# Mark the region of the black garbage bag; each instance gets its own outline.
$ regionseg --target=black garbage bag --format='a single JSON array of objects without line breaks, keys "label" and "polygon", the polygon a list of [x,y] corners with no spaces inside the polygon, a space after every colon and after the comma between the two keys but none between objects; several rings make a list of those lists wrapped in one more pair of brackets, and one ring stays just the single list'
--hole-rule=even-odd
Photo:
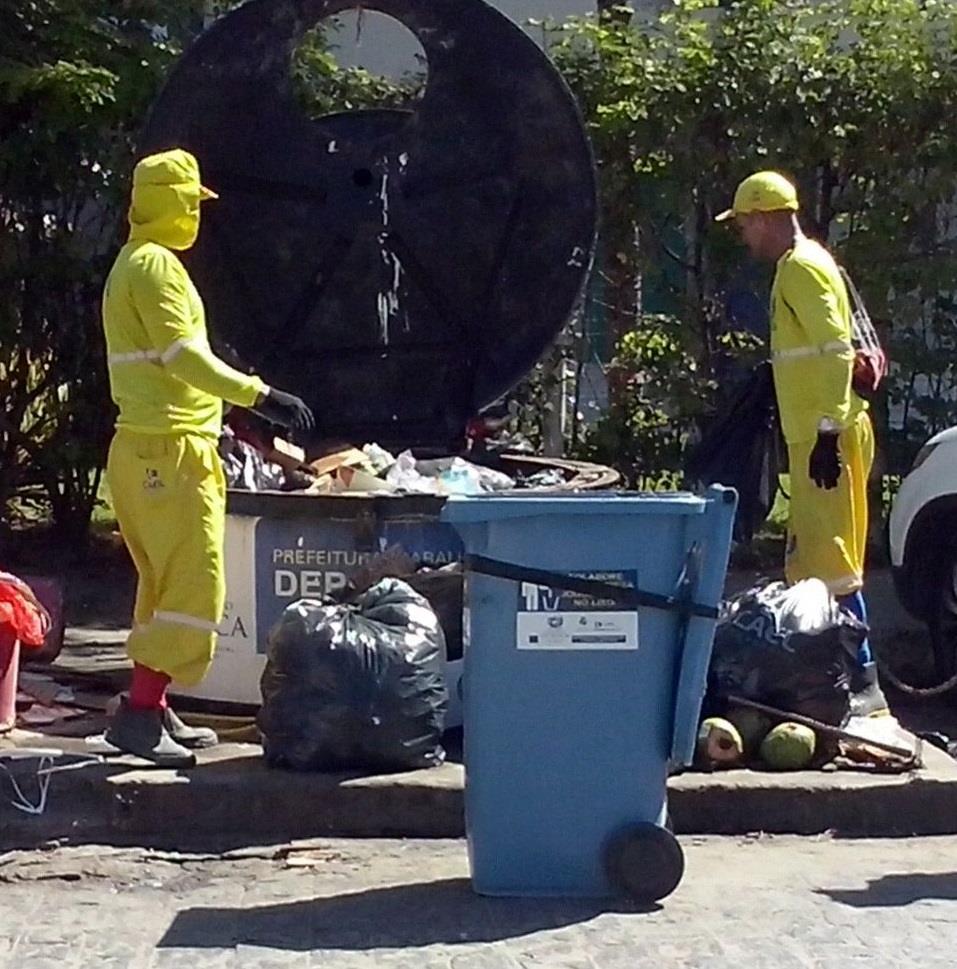
[{"label": "black garbage bag", "polygon": [[404,578],[406,582],[426,599],[435,612],[444,635],[446,648],[446,659],[450,661],[461,660],[464,654],[463,635],[464,575],[461,563],[452,563],[443,567],[435,569],[424,568]]},{"label": "black garbage bag", "polygon": [[289,606],[270,635],[268,659],[261,681],[263,704],[258,719],[266,759],[270,764],[301,770],[335,771],[354,770],[387,771],[423,768],[442,764],[445,755],[440,742],[448,703],[443,664],[445,645],[438,619],[426,600],[401,580],[388,578],[381,581],[348,604],[303,599]]},{"label": "black garbage bag", "polygon": [[690,451],[685,462],[685,476],[691,487],[704,487],[716,483],[735,488],[739,497],[734,527],[735,541],[750,542],[754,534],[766,520],[774,503],[784,459],[771,365],[765,362],[757,367],[720,412],[716,414],[699,441]]},{"label": "black garbage bag", "polygon": [[855,667],[858,649],[867,633],[867,627],[833,600],[822,584],[813,580],[787,589],[783,583],[762,584],[725,602],[716,632],[709,673],[706,715],[722,715],[734,695],[840,727],[849,711],[850,675]]}]

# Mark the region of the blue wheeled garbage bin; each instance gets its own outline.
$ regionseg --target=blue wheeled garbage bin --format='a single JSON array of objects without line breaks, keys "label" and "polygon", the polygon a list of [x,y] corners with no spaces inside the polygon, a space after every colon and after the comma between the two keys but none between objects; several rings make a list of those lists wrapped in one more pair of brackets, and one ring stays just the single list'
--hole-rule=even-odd
[{"label": "blue wheeled garbage bin", "polygon": [[683,855],[667,826],[666,781],[671,765],[691,763],[719,602],[726,574],[737,495],[729,489],[713,488],[703,497],[686,494],[599,494],[568,497],[504,496],[450,498],[442,516],[460,532],[466,549],[467,574],[464,697],[467,826],[473,886],[481,894],[598,896],[626,893],[651,902],[672,892],[683,874]]}]

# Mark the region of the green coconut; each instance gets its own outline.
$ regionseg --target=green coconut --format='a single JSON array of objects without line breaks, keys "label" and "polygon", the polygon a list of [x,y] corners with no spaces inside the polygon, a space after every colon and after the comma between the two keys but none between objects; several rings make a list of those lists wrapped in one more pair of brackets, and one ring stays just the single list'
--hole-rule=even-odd
[{"label": "green coconut", "polygon": [[738,707],[729,711],[727,718],[735,727],[743,740],[745,755],[750,758],[757,755],[763,741],[772,729],[773,721],[766,715],[752,708]]},{"label": "green coconut", "polygon": [[733,723],[725,719],[717,718],[707,718],[699,727],[697,750],[699,762],[710,767],[733,767],[742,763],[745,749],[741,735]]},{"label": "green coconut", "polygon": [[794,771],[807,768],[813,760],[816,747],[816,736],[813,730],[800,724],[788,722],[777,726],[766,736],[760,747],[760,757],[771,770]]}]

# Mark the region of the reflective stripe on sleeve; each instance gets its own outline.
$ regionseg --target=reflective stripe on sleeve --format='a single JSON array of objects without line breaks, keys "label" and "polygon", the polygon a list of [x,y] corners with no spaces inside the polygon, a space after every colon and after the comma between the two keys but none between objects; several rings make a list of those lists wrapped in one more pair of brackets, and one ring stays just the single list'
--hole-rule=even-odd
[{"label": "reflective stripe on sleeve", "polygon": [[108,363],[112,365],[136,362],[162,362],[162,355],[159,351],[153,350],[145,350],[122,353],[108,354]]},{"label": "reflective stripe on sleeve", "polygon": [[156,611],[154,614],[154,620],[160,621],[176,625],[180,625],[208,632],[214,632],[218,631],[218,623],[181,613],[168,611]]},{"label": "reflective stripe on sleeve", "polygon": [[184,349],[199,342],[197,339],[183,338],[175,341],[163,351],[155,350],[145,350],[108,354],[108,364],[113,365],[140,362],[160,363],[164,365],[168,364]]},{"label": "reflective stripe on sleeve", "polygon": [[786,360],[855,352],[852,344],[842,341],[833,341],[820,346],[811,346],[799,347],[776,351],[772,353],[772,360]]},{"label": "reflective stripe on sleeve", "polygon": [[184,349],[198,341],[188,338],[182,338],[175,341],[162,353],[160,358],[163,364],[168,364]]}]

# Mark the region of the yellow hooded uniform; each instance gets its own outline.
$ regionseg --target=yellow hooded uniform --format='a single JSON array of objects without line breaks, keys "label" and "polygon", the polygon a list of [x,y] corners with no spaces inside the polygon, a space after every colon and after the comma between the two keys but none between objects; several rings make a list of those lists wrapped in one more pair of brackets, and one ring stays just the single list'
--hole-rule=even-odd
[{"label": "yellow hooded uniform", "polygon": [[185,151],[175,150],[145,158],[135,167],[130,215],[131,232],[108,277],[102,304],[112,396],[120,412],[109,456],[107,476],[119,525],[139,574],[133,629],[127,644],[130,658],[187,686],[199,683],[209,668],[224,604],[223,538],[225,519],[225,483],[216,446],[221,429],[223,400],[251,407],[267,389],[261,379],[240,373],[219,360],[209,348],[203,302],[176,252],[190,248],[198,236],[201,200],[216,197],[201,185],[197,160]]},{"label": "yellow hooded uniform", "polygon": [[[862,588],[868,524],[867,483],[874,457],[873,431],[866,404],[852,389],[853,350],[851,311],[846,286],[831,255],[815,241],[803,237],[779,261],[772,291],[772,322],[771,345],[774,376],[783,432],[788,446],[791,488],[787,577],[791,583],[813,576],[825,581],[834,595],[844,596]],[[808,476],[809,459],[820,429],[838,432],[842,468],[836,489],[819,488]]]}]

